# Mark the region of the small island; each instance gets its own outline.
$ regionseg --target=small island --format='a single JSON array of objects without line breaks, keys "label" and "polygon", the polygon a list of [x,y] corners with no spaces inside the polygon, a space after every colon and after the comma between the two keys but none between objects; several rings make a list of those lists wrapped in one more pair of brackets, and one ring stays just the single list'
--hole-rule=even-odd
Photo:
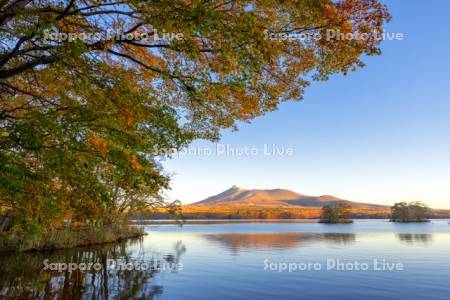
[{"label": "small island", "polygon": [[414,223],[431,222],[427,217],[429,213],[429,207],[425,204],[421,202],[412,202],[408,203],[404,202],[400,202],[395,204],[391,208],[391,217],[390,222],[410,223]]},{"label": "small island", "polygon": [[343,202],[339,202],[337,203],[329,204],[322,207],[321,217],[320,218],[319,223],[334,224],[346,224],[353,223],[353,220],[349,218],[351,211],[352,207],[348,204]]}]

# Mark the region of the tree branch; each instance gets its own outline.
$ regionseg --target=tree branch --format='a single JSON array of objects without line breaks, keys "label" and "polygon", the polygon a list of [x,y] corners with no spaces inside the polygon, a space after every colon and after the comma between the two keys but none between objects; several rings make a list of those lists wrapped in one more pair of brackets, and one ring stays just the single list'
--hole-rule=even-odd
[{"label": "tree branch", "polygon": [[40,65],[44,65],[52,63],[57,61],[57,58],[53,56],[41,56],[43,57],[35,58],[37,59],[25,63],[15,68],[3,70],[0,70],[0,79],[3,79],[11,77],[16,75],[22,72],[32,69],[37,66]]}]

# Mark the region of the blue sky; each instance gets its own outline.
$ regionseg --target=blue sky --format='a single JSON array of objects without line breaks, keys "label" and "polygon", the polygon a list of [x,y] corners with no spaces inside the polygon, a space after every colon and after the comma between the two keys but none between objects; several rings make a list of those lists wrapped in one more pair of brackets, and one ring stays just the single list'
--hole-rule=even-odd
[{"label": "blue sky", "polygon": [[[303,194],[319,195],[328,194],[351,200],[387,204],[399,201],[423,201],[436,208],[450,208],[450,75],[450,43],[447,23],[450,1],[428,1],[385,1],[394,19],[385,27],[388,32],[402,32],[406,37],[401,41],[385,41],[382,45],[383,55],[365,58],[366,67],[346,76],[337,75],[324,82],[315,82],[307,89],[303,101],[284,103],[276,111],[256,119],[250,124],[241,124],[238,132],[223,131],[223,137],[219,143],[233,148],[246,146],[258,148],[259,155],[217,155],[215,143],[197,141],[192,144],[192,149],[211,149],[213,155],[200,155],[186,154],[162,163],[172,178],[172,190],[167,192],[169,199],[180,199],[184,203],[190,203],[220,192],[235,184],[244,188],[287,188]],[[293,155],[280,155],[268,156],[263,153],[264,143],[286,149],[293,148]]]}]

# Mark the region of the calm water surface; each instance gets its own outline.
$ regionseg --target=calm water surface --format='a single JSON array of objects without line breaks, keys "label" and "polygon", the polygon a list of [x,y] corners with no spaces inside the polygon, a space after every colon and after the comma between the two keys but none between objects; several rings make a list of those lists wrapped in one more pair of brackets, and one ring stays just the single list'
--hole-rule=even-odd
[{"label": "calm water surface", "polygon": [[[118,244],[43,253],[30,253],[0,256],[0,298],[11,299],[210,299],[425,299],[450,299],[450,226],[448,220],[436,220],[426,224],[393,224],[386,221],[359,221],[349,225],[329,225],[313,223],[245,223],[189,224],[182,227],[168,224],[145,225],[145,229],[149,234],[141,239]],[[98,270],[72,271],[44,270],[44,263],[89,263],[104,267]],[[126,270],[129,265],[138,266],[139,270]],[[109,265],[113,258],[117,264],[115,268]]]}]

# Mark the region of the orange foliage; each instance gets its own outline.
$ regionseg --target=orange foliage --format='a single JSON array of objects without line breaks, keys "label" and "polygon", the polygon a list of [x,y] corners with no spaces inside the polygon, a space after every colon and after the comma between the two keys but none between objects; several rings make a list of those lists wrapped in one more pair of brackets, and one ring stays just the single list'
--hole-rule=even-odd
[{"label": "orange foliage", "polygon": [[129,161],[128,161],[132,169],[136,171],[139,171],[143,169],[143,166],[139,163],[138,159],[135,155],[131,155],[129,158]]},{"label": "orange foliage", "polygon": [[94,146],[101,154],[102,156],[106,156],[107,152],[107,145],[105,141],[95,133],[92,133],[89,139],[90,144]]},{"label": "orange foliage", "polygon": [[[316,219],[320,217],[321,211],[321,207],[303,207],[281,206],[259,206],[237,205],[184,205],[182,208],[182,215],[188,219]],[[383,210],[359,209],[353,209],[351,217],[362,218],[388,218],[390,213],[389,209]],[[166,211],[160,210],[159,212],[153,215],[153,217],[162,218],[169,217]]]}]

